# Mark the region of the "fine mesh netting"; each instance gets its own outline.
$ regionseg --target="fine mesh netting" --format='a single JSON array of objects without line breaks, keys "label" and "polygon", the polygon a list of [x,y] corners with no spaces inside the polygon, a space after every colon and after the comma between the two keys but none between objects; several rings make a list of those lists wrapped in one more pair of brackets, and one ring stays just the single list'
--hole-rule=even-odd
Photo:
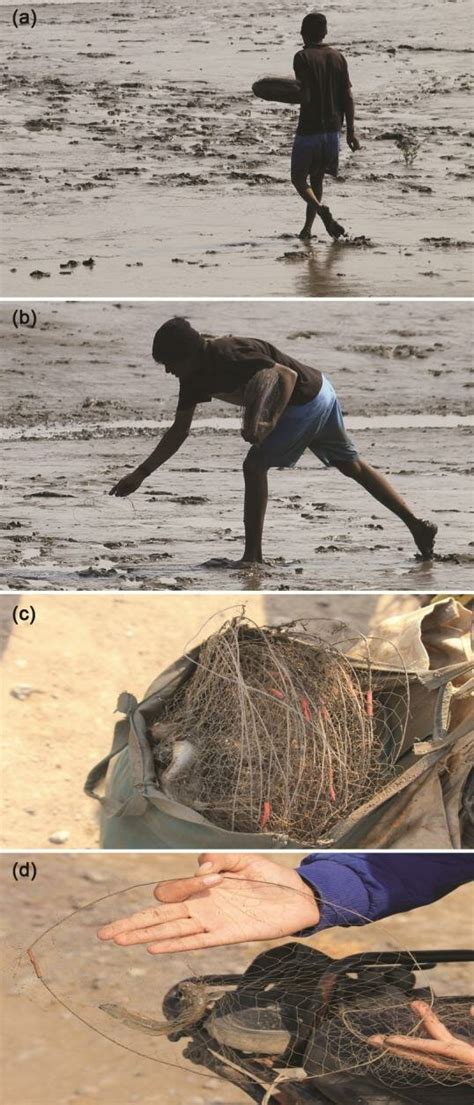
[{"label": "fine mesh netting", "polygon": [[[392,985],[381,987],[379,979],[376,992],[367,997],[344,1002],[334,1017],[329,1019],[320,1035],[326,1049],[326,1062],[334,1070],[360,1069],[364,1064],[381,1083],[391,1086],[442,1084],[451,1086],[472,1082],[472,1074],[460,1064],[445,1058],[431,1056],[423,1059],[412,1050],[409,1057],[393,1053],[383,1046],[377,1055],[368,1041],[375,1034],[404,1036],[407,1040],[406,1049],[410,1053],[410,1040],[428,1039],[423,1021],[403,992]],[[416,1000],[424,1000],[449,1032],[468,1041],[474,1036],[474,1030],[470,999],[456,999],[438,998],[427,988],[416,993]],[[309,1071],[317,1069],[317,1055],[308,1064]]]},{"label": "fine mesh netting", "polygon": [[409,682],[402,669],[397,673],[372,668],[368,642],[366,663],[351,661],[339,647],[293,627],[261,628],[241,617],[228,622],[202,644],[192,675],[164,705],[149,731],[154,751],[158,784],[166,794],[199,811],[220,828],[244,832],[271,832],[305,845],[323,839],[333,824],[371,797],[390,776],[405,732],[409,708]]},{"label": "fine mesh netting", "polygon": [[[433,1011],[445,1030],[466,1041],[473,1040],[474,1030],[470,998],[438,998],[429,985],[417,985],[417,970],[424,965],[422,953],[400,953],[363,955],[335,961],[314,949],[291,941],[260,954],[247,969],[239,988],[215,1001],[206,1021],[206,1032],[219,1044],[222,1054],[232,1061],[239,1054],[273,1058],[276,1078],[283,1068],[299,1068],[306,1078],[316,1078],[321,1085],[343,1075],[357,1079],[369,1076],[373,1085],[430,1088],[473,1084],[474,1066],[469,1070],[463,1063],[441,1056],[420,1057],[415,1050],[410,1051],[410,1042],[429,1037],[418,1003],[423,1000],[429,1015]],[[369,1041],[380,1034],[406,1036],[406,1055],[394,1054],[386,1047],[376,1047]]]},{"label": "fine mesh netting", "polygon": [[[55,998],[94,1030],[137,1054],[201,1075],[211,1072],[237,1084],[253,1101],[280,1101],[277,1088],[301,1085],[306,1091],[280,1100],[307,1101],[313,1079],[330,1101],[363,1100],[368,1105],[403,1101],[463,1105],[472,1082],[473,1069],[458,1061],[437,1056],[423,1061],[416,1054],[396,1055],[369,1042],[373,1034],[400,1034],[412,1040],[430,1037],[422,1016],[413,1009],[413,1001],[422,999],[456,1039],[469,1040],[473,1034],[466,970],[467,952],[372,951],[332,958],[314,946],[317,937],[304,940],[287,939],[209,948],[194,952],[146,956],[143,944],[125,948],[97,941],[97,927],[150,905],[152,883],[98,899],[58,923],[37,939],[28,954],[39,979]],[[287,887],[242,879],[239,883],[242,924],[253,914],[266,912],[277,900],[283,916],[293,909],[299,892]],[[225,878],[219,890],[221,910],[226,914],[235,902],[235,882]],[[401,1097],[380,1095],[376,1087],[401,1089]],[[354,1090],[354,1097],[331,1096],[334,1088]],[[456,969],[455,984],[462,993],[454,991],[449,972]],[[154,901],[157,922],[165,907]],[[385,921],[378,929],[378,942],[389,925]]]},{"label": "fine mesh netting", "polygon": [[242,416],[242,433],[244,440],[254,443],[260,442],[268,433],[278,409],[282,395],[282,386],[278,371],[274,368],[261,370],[253,376],[246,386],[244,394]]}]

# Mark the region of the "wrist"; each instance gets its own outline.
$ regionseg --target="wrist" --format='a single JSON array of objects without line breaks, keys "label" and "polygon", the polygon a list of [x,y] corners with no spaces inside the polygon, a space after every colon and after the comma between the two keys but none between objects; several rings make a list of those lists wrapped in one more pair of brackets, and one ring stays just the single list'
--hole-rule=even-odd
[{"label": "wrist", "polygon": [[294,871],[298,879],[298,891],[305,896],[308,902],[308,911],[307,922],[304,928],[298,935],[310,934],[319,924],[320,920],[320,901],[319,894],[316,888],[297,871]]}]

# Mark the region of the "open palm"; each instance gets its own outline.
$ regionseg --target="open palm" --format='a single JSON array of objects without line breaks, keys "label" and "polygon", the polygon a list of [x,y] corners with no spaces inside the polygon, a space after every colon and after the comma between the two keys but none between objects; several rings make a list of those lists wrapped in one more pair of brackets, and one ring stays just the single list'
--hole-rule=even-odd
[{"label": "open palm", "polygon": [[266,940],[291,935],[318,924],[319,910],[313,892],[294,870],[283,867],[273,861],[256,857],[231,854],[202,856],[200,871],[196,876],[157,884],[153,894],[160,904],[107,925],[98,931],[98,939],[111,941],[120,946],[146,944],[150,954],[180,952],[249,941]]}]

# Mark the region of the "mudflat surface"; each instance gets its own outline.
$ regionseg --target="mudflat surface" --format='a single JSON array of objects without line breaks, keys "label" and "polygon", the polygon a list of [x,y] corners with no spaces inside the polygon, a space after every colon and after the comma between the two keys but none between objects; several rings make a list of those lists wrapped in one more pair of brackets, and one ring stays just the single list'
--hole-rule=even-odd
[{"label": "mudflat surface", "polygon": [[[35,883],[12,883],[11,863],[27,858],[19,853],[2,860],[2,941],[6,962],[2,980],[6,999],[4,1025],[5,1055],[11,1056],[3,1072],[3,1102],[7,1105],[108,1105],[182,1105],[243,1105],[249,1098],[201,1069],[176,1069],[126,1051],[96,1033],[51,997],[36,977],[24,951],[49,926],[101,896],[125,891],[128,887],[194,873],[196,862],[193,856],[95,855],[35,856],[39,872]],[[55,931],[53,954],[45,958],[37,946],[38,959],[72,1008],[90,1013],[91,1006],[111,997],[131,1006],[133,997],[137,1010],[151,1009],[153,1017],[161,1019],[160,1000],[167,986],[194,974],[241,970],[265,944],[249,945],[151,959],[142,948],[117,949],[99,943],[95,936],[100,909],[100,923],[128,913],[129,894],[75,916],[69,926]],[[311,939],[312,946],[336,958],[361,951],[461,948],[468,944],[467,918],[472,904],[472,892],[466,885],[432,905],[360,928],[329,930]],[[438,994],[469,993],[469,979],[464,965],[438,967],[424,976]],[[170,1044],[128,1029],[127,1045],[144,1051],[152,1042],[154,1053],[180,1065],[182,1044]],[[136,891],[139,908],[154,904],[151,885]],[[297,865],[300,855],[274,856],[281,865]]]},{"label": "mudflat surface", "polygon": [[[469,334],[469,305],[464,303],[207,303],[37,303],[37,328],[15,331],[8,304],[1,308],[4,372],[3,454],[6,477],[3,501],[0,579],[5,588],[199,590],[363,589],[447,591],[468,589],[473,560],[470,442],[473,418]],[[150,453],[174,414],[178,383],[151,360],[150,350],[154,329],[174,313],[186,314],[204,334],[249,334],[273,340],[278,347],[326,372],[336,387],[350,433],[363,457],[386,473],[420,517],[431,517],[438,523],[437,558],[425,564],[415,560],[412,538],[404,526],[351,481],[323,467],[309,451],[294,470],[272,470],[264,551],[269,563],[255,571],[228,568],[243,552],[243,480],[241,468],[246,449],[239,432],[238,409],[217,401],[198,407],[192,432],[181,451],[127,500],[108,497],[108,490]]]},{"label": "mudflat surface", "polygon": [[232,3],[204,0],[191,13],[183,3],[121,0],[96,3],[68,1],[36,4],[37,28],[17,31],[12,26],[13,3],[0,5],[4,45],[1,84],[3,94],[2,139],[5,234],[1,273],[3,295],[68,295],[251,295],[351,296],[370,295],[470,295],[472,287],[469,177],[473,130],[469,103],[471,32],[469,0],[401,0],[395,5],[355,0],[350,7],[328,0],[329,42],[346,53],[353,83],[362,149],[354,156],[343,139],[339,182],[329,181],[325,196],[349,237],[333,245],[320,224],[312,244],[298,242],[304,206],[289,182],[289,161],[298,108],[258,101],[251,92],[252,82],[266,74],[291,75],[293,55],[300,46],[300,14],[291,0]]},{"label": "mudflat surface", "polygon": [[[217,630],[222,623],[244,610],[259,624],[275,624],[303,617],[331,620],[320,623],[323,636],[335,621],[343,621],[351,630],[338,630],[338,638],[366,631],[377,601],[375,596],[317,595],[308,596],[247,594],[201,595],[172,594],[34,595],[3,595],[0,613],[5,638],[10,630],[1,664],[1,714],[5,731],[9,734],[2,750],[1,848],[49,848],[60,852],[64,848],[94,848],[99,846],[99,805],[82,792],[89,769],[110,751],[114,726],[119,716],[114,713],[120,692],[128,691],[141,700],[151,682],[182,653]],[[12,616],[15,604],[35,606],[35,625],[14,626]],[[67,833],[63,844],[49,839],[57,833]]]}]

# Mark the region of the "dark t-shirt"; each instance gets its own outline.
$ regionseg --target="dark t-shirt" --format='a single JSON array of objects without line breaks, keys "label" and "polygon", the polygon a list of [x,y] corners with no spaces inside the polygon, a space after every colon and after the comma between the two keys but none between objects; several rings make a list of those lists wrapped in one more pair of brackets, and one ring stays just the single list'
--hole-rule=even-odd
[{"label": "dark t-shirt", "polygon": [[321,373],[316,369],[308,366],[283,353],[270,343],[256,338],[249,338],[229,336],[207,340],[201,356],[200,364],[192,376],[180,382],[178,410],[186,410],[199,403],[212,401],[213,396],[231,394],[245,387],[249,381],[259,370],[269,368],[277,363],[294,370],[298,374],[293,392],[289,401],[290,405],[302,405],[312,400],[319,392],[322,382]]},{"label": "dark t-shirt", "polygon": [[293,65],[296,78],[302,83],[309,97],[309,101],[301,105],[297,134],[302,135],[340,131],[344,121],[344,96],[351,84],[346,60],[340,51],[322,43],[303,48],[295,55]]}]

